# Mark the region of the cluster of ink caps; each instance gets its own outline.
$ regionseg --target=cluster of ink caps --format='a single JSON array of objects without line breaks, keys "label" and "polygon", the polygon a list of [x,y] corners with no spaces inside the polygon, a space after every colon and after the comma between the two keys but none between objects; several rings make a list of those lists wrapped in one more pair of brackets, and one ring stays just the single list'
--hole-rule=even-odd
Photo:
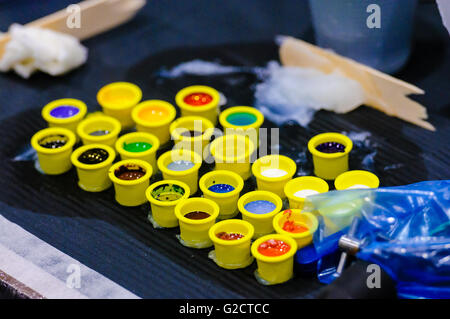
[{"label": "cluster of ink caps", "polygon": [[[124,206],[138,206],[150,202],[149,220],[155,228],[180,227],[179,241],[185,246],[199,249],[215,246],[209,255],[221,268],[234,269],[248,267],[256,257],[258,267],[254,275],[262,284],[279,284],[292,278],[294,255],[300,249],[312,244],[313,235],[319,226],[316,214],[302,210],[306,197],[330,191],[326,180],[335,180],[336,190],[352,188],[376,188],[380,182],[374,174],[364,171],[348,171],[348,156],[353,146],[350,138],[338,133],[322,133],[309,140],[308,149],[312,153],[315,176],[304,176],[293,178],[297,170],[296,162],[286,156],[273,154],[255,158],[260,142],[259,130],[264,121],[264,115],[253,107],[242,106],[230,107],[220,113],[220,93],[208,86],[192,86],[182,89],[176,95],[175,100],[182,116],[176,119],[176,108],[170,103],[160,100],[142,100],[142,92],[138,86],[124,81],[106,85],[98,91],[97,99],[103,111],[86,115],[87,108],[84,102],[76,99],[60,99],[47,104],[41,114],[50,126],[38,132],[31,139],[32,146],[37,151],[40,170],[49,175],[63,174],[75,166],[77,171],[79,188],[89,192],[101,192],[114,185],[116,202]],[[199,177],[199,170],[208,155],[214,159],[215,169]],[[245,182],[253,175],[256,179],[257,189],[240,196]],[[157,158],[159,146],[170,145],[172,139],[174,147]],[[150,180],[158,171],[162,173],[162,180],[150,184]],[[225,131],[217,131],[217,121]],[[189,197],[198,193],[199,187],[202,197]],[[80,139],[83,145],[74,149]],[[242,219],[235,218],[240,211]],[[121,161],[116,161],[117,152]]]}]

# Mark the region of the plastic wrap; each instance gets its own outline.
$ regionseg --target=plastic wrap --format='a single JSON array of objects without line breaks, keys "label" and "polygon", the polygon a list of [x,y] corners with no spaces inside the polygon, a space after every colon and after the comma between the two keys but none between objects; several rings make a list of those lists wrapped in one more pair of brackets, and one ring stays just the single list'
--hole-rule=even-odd
[{"label": "plastic wrap", "polygon": [[397,282],[398,297],[413,298],[450,298],[450,180],[445,181],[429,181],[404,186],[373,189],[360,189],[330,192],[309,197],[304,210],[313,211],[319,218],[319,228],[314,237],[314,245],[319,260],[317,264],[319,281],[329,283],[336,278],[336,265],[334,256],[338,248],[339,237],[348,232],[349,226],[356,216],[360,219],[354,236],[361,244],[357,257],[366,261],[378,264]]}]

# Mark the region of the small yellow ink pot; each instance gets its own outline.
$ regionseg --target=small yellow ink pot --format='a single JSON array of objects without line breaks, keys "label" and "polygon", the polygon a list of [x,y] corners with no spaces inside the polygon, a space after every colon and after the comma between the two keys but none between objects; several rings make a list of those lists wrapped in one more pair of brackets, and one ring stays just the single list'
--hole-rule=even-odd
[{"label": "small yellow ink pot", "polygon": [[204,197],[215,201],[220,207],[219,219],[227,219],[235,217],[238,213],[238,209],[237,204],[239,197],[244,185],[243,179],[237,174],[233,172],[222,170],[216,170],[209,172],[202,176],[199,181],[199,185]]},{"label": "small yellow ink pot", "polygon": [[[273,226],[275,230],[278,234],[286,235],[292,237],[297,243],[298,250],[312,243],[313,236],[318,227],[318,221],[316,217],[312,214],[307,212],[303,212],[299,209],[289,209],[279,213],[274,217],[273,222]],[[289,231],[291,225],[294,226],[300,226],[305,228],[302,232]],[[286,222],[291,223],[288,227],[284,227]]]},{"label": "small yellow ink pot", "polygon": [[181,181],[187,184],[189,187],[191,194],[195,194],[198,189],[198,172],[202,163],[202,159],[200,155],[192,151],[181,149],[175,149],[162,154],[157,161],[157,166],[162,173],[164,179],[177,180]]},{"label": "small yellow ink pot", "polygon": [[[284,192],[289,201],[289,207],[292,209],[302,209],[304,205],[305,198],[309,195],[313,195],[313,193],[324,193],[329,191],[329,187],[328,183],[324,180],[320,178],[312,176],[302,176],[293,179],[286,183],[284,188]],[[303,196],[302,192],[306,195],[307,196]]]},{"label": "small yellow ink pot", "polygon": [[95,144],[104,144],[114,148],[118,135],[121,130],[121,126],[120,122],[116,119],[112,117],[103,115],[93,115],[81,121],[77,128],[77,132],[81,139],[84,145]]},{"label": "small yellow ink pot", "polygon": [[130,207],[142,205],[147,201],[145,192],[149,185],[150,178],[153,172],[152,167],[148,162],[136,159],[129,159],[120,161],[111,166],[108,173],[109,177],[114,184],[115,194],[115,198],[118,203],[123,206],[128,206]]},{"label": "small yellow ink pot", "polygon": [[240,135],[229,134],[216,138],[210,145],[210,151],[215,160],[215,169],[232,171],[240,175],[246,181],[251,175],[251,171],[250,167],[251,157],[256,149],[254,144],[248,137]]},{"label": "small yellow ink pot", "polygon": [[[343,193],[339,195],[338,202],[329,201],[330,203],[319,208],[317,211],[323,218],[325,229],[324,235],[327,236],[332,234],[350,225],[355,217],[360,216],[367,197],[373,195],[367,190],[356,189],[352,190],[338,191]],[[367,213],[367,208],[364,209]]]},{"label": "small yellow ink pot", "polygon": [[264,121],[264,115],[260,111],[253,107],[247,106],[237,106],[228,108],[222,112],[219,117],[219,121],[223,128],[224,128],[225,134],[232,134],[245,135],[249,137],[255,145],[259,145],[259,130]]},{"label": "small yellow ink pot", "polygon": [[132,109],[142,100],[142,91],[137,85],[127,82],[114,82],[102,87],[97,94],[97,101],[101,106],[104,113],[117,119],[121,124],[123,129],[131,129],[135,124],[131,116]]},{"label": "small yellow ink pot", "polygon": [[[250,265],[253,261],[250,248],[254,230],[253,226],[249,223],[245,221],[237,219],[230,219],[221,221],[213,225],[209,230],[209,236],[214,244],[214,250],[209,253],[209,258],[215,261],[218,266],[227,269],[235,269],[244,268]],[[243,235],[243,237],[238,239],[230,240],[222,239],[217,236],[221,233],[231,233]]]},{"label": "small yellow ink pot", "polygon": [[370,215],[370,211],[374,209],[365,203],[373,202],[374,193],[368,190],[379,187],[379,180],[377,176],[371,172],[360,170],[353,170],[340,174],[335,180],[335,188],[340,191],[349,190],[348,192],[341,192],[339,202],[332,206],[329,205],[322,208],[318,211],[323,217],[327,235],[338,231],[350,225],[354,217],[360,215],[363,210]]},{"label": "small yellow ink pot", "polygon": [[[108,171],[115,158],[116,154],[113,148],[103,144],[90,144],[78,148],[72,153],[71,158],[72,163],[76,167],[79,181],[78,182],[79,187],[84,190],[90,192],[100,192],[109,188],[112,184],[108,176]],[[88,164],[83,159],[83,157],[92,160],[92,164]],[[99,158],[104,158],[100,161],[98,161]]]},{"label": "small yellow ink pot", "polygon": [[[279,213],[282,208],[282,201],[280,197],[274,193],[267,191],[258,191],[260,190],[246,193],[238,200],[238,208],[242,215],[243,220],[247,221],[253,225],[254,229],[253,239],[275,232],[274,231],[272,220],[277,213]],[[246,205],[258,202],[262,202],[264,204],[273,204],[269,206],[275,208],[269,212],[264,211],[257,208],[250,210],[250,206]]]},{"label": "small yellow ink pot", "polygon": [[378,188],[380,182],[379,181],[378,177],[374,174],[368,171],[360,170],[352,170],[341,174],[335,179],[334,183],[336,190],[352,189],[369,188]]},{"label": "small yellow ink pot", "polygon": [[137,131],[150,133],[156,136],[160,140],[160,145],[164,145],[170,141],[170,129],[169,131],[170,123],[176,118],[176,110],[174,106],[166,101],[158,100],[148,100],[140,103],[132,110],[132,118],[136,123]]},{"label": "small yellow ink pot", "polygon": [[177,227],[179,224],[178,219],[175,215],[175,206],[190,197],[190,190],[188,185],[182,182],[174,180],[163,180],[154,183],[149,186],[146,191],[146,196],[151,206],[151,210],[149,214],[148,219],[155,222],[159,227],[168,228]]},{"label": "small yellow ink pot", "polygon": [[[293,272],[294,256],[297,250],[297,243],[292,237],[280,234],[270,234],[260,238],[253,242],[251,249],[252,255],[257,259],[257,269],[255,272],[255,276],[258,282],[265,285],[271,285],[283,283],[289,280],[293,277]],[[282,241],[291,247],[287,252],[279,256],[268,256],[264,255],[257,250],[262,243],[272,239]]]},{"label": "small yellow ink pot", "polygon": [[296,163],[288,157],[280,155],[268,155],[260,158],[253,163],[252,168],[252,173],[256,178],[258,190],[265,190],[270,191],[278,195],[281,199],[285,199],[284,187],[289,180],[291,180],[297,169]]},{"label": "small yellow ink pot", "polygon": [[195,85],[184,88],[177,93],[175,97],[176,104],[177,104],[181,111],[181,116],[199,116],[207,119],[215,126],[217,123],[217,119],[219,112],[220,95],[218,91],[211,87],[200,85]]},{"label": "small yellow ink pot", "polygon": [[[58,175],[67,172],[72,166],[70,158],[76,139],[75,135],[71,130],[60,127],[54,127],[41,130],[35,133],[31,139],[31,145],[36,150],[40,167],[45,174],[52,175]],[[53,143],[57,143],[59,142],[65,143],[61,146],[56,148],[43,147],[46,145]]]},{"label": "small yellow ink pot", "polygon": [[[317,176],[326,180],[333,180],[342,173],[348,170],[348,156],[353,147],[351,139],[344,135],[339,133],[323,133],[315,136],[308,141],[308,151],[312,154],[314,167],[314,174]],[[324,143],[328,143],[330,142],[334,142],[342,144],[345,147],[343,152],[327,153],[315,149],[320,145]]]},{"label": "small yellow ink pot", "polygon": [[[209,199],[196,197],[198,198],[190,198],[178,203],[175,207],[175,214],[179,221],[180,231],[180,242],[185,246],[198,249],[211,247],[213,244],[209,236],[209,229],[214,225],[219,213],[219,206],[213,201]],[[209,214],[208,218],[198,219],[193,219],[185,217],[191,212],[203,212]]]},{"label": "small yellow ink pot", "polygon": [[171,136],[175,144],[175,148],[179,149],[181,148],[194,151],[203,157],[203,152],[205,148],[209,143],[213,133],[214,133],[214,125],[210,121],[205,118],[196,116],[184,116],[186,117],[181,117],[174,121],[170,126]]},{"label": "small yellow ink pot", "polygon": [[[156,153],[159,148],[160,144],[158,138],[152,134],[143,132],[132,132],[122,136],[116,141],[115,146],[116,151],[119,153],[122,160],[131,159],[138,159],[143,160],[149,163],[152,167],[153,175],[158,171],[156,160]],[[143,150],[138,148],[134,149],[130,148],[129,145],[139,145],[136,143],[146,143],[152,146],[148,149]]]},{"label": "small yellow ink pot", "polygon": [[[65,128],[71,130],[74,134],[78,133],[76,131],[77,126],[87,113],[87,108],[86,104],[82,101],[77,99],[69,98],[63,98],[51,102],[44,106],[41,113],[43,118],[47,122],[49,127],[60,127]],[[78,142],[78,136],[76,136]]]}]

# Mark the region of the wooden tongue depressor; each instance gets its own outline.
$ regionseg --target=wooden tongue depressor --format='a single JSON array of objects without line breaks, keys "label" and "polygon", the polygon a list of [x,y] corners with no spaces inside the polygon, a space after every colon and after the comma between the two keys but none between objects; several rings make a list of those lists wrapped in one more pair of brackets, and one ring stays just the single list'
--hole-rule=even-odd
[{"label": "wooden tongue depressor", "polygon": [[365,93],[365,104],[381,111],[390,116],[394,116],[429,130],[435,131],[434,126],[426,121],[427,117],[427,112],[425,107],[407,97],[410,94],[424,94],[424,91],[417,87],[357,62],[293,37],[283,37],[279,52],[281,63],[285,66],[293,66],[317,69],[325,73],[330,73],[334,71],[338,71],[342,74],[360,83]]},{"label": "wooden tongue depressor", "polygon": [[[88,0],[77,3],[80,7],[80,28],[69,28],[67,25],[67,19],[72,13],[67,11],[66,8],[49,15],[26,24],[26,26],[40,27],[72,35],[80,40],[83,40],[113,28],[131,19],[145,4],[147,0]],[[7,43],[11,38],[6,34],[0,37],[0,58],[3,54]]]}]

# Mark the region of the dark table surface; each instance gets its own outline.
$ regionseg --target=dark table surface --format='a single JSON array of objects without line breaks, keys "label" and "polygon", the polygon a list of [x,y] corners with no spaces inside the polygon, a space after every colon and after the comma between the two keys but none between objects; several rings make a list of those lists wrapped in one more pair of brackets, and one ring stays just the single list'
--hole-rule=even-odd
[{"label": "dark table surface", "polygon": [[[201,1],[168,0],[149,2],[132,21],[111,31],[83,42],[89,49],[89,58],[86,64],[66,75],[54,78],[44,74],[35,74],[27,81],[11,73],[0,75],[0,119],[4,125],[15,125],[6,137],[12,141],[0,149],[0,160],[5,161],[14,155],[14,145],[23,146],[37,127],[45,125],[41,119],[22,121],[23,116],[39,117],[39,109],[51,100],[63,97],[72,97],[84,100],[91,112],[99,109],[95,96],[99,88],[109,82],[124,80],[135,82],[143,88],[144,99],[163,98],[173,102],[174,93],[190,80],[215,85],[230,98],[229,104],[252,104],[251,80],[246,78],[237,92],[227,86],[225,79],[200,79],[196,78],[160,83],[152,77],[152,72],[163,66],[169,66],[198,57],[238,65],[262,65],[277,57],[276,47],[273,43],[274,35],[285,34],[313,41],[307,2],[295,0],[273,1],[269,0],[249,1]],[[174,233],[168,232],[160,237],[145,221],[145,211],[135,211],[127,219],[127,212],[105,202],[103,216],[100,212],[84,213],[82,204],[73,203],[73,211],[51,211],[45,207],[45,201],[54,197],[44,198],[44,204],[37,207],[24,203],[18,204],[2,195],[0,199],[0,210],[4,216],[59,249],[142,297],[270,297],[311,297],[320,286],[314,279],[297,278],[292,284],[275,287],[264,287],[254,284],[253,269],[227,272],[205,264],[205,253],[193,253],[172,240],[165,249],[156,247],[154,238],[172,238]],[[427,106],[431,120],[438,132],[433,133],[391,118],[366,107],[342,116],[320,111],[307,131],[291,123],[281,127],[281,134],[286,136],[301,135],[298,139],[286,139],[285,149],[302,149],[310,135],[327,130],[371,131],[375,142],[383,147],[376,159],[376,170],[382,175],[385,186],[405,184],[430,179],[449,179],[450,93],[450,44],[448,34],[441,22],[436,6],[431,2],[422,2],[418,10],[412,55],[406,67],[397,76],[424,89],[427,94],[413,98]],[[70,1],[39,1],[12,0],[0,2],[0,30],[5,31],[12,22],[24,23],[65,7]],[[11,192],[20,186],[20,175],[12,174],[8,180],[0,180],[1,187]],[[394,175],[383,173],[383,167],[401,162],[403,166]],[[33,191],[39,190],[39,181],[23,183]],[[87,195],[86,202],[94,202],[95,196]],[[48,207],[57,210],[59,205],[49,202]],[[31,198],[30,203],[39,203],[40,198]],[[102,201],[113,195],[108,193]]]}]

